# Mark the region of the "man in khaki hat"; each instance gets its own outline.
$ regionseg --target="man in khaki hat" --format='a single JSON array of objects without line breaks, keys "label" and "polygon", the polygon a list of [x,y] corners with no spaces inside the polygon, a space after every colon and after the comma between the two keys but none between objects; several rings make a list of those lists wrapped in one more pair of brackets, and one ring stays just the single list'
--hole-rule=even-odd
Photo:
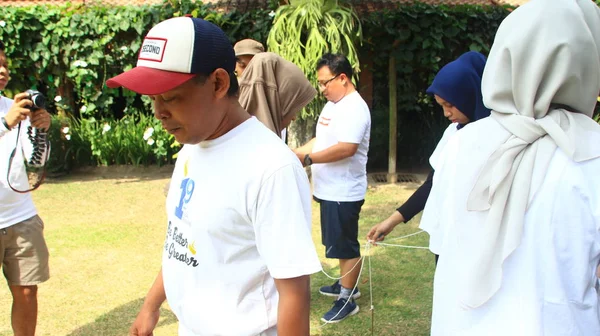
[{"label": "man in khaki hat", "polygon": [[241,76],[243,72],[250,62],[255,55],[265,51],[264,46],[259,42],[255,40],[251,39],[245,39],[239,41],[234,45],[234,49],[236,58],[236,72],[238,77]]}]

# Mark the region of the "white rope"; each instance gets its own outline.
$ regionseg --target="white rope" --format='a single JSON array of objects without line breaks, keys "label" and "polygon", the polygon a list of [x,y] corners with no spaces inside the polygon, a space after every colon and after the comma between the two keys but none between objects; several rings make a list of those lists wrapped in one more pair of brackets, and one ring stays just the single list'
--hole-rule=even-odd
[{"label": "white rope", "polygon": [[352,267],[352,269],[345,274],[340,277],[335,277],[331,276],[324,271],[323,268],[323,266],[321,272],[327,276],[329,278],[333,280],[340,280],[352,272],[357,266],[357,265],[363,261],[364,256],[361,256],[359,261]]},{"label": "white rope", "polygon": [[426,231],[421,230],[421,231],[416,232],[414,233],[399,237],[388,239],[386,240],[388,241],[392,241],[404,239],[409,237],[417,235],[422,233]]},{"label": "white rope", "polygon": [[[321,272],[329,278],[333,280],[340,280],[350,274],[360,263],[361,267],[355,285],[351,292],[351,294],[355,293],[364,268],[364,264],[363,262],[366,254],[368,260],[368,264],[370,295],[370,310],[374,311],[373,297],[372,274],[370,249],[373,244],[371,242],[367,242],[364,247],[365,251],[364,255],[360,257],[359,261],[354,265],[350,271],[340,277],[333,277],[326,273],[322,268]],[[415,249],[429,249],[429,247],[415,246],[384,243],[378,242],[377,245]],[[352,299],[352,297],[350,297],[336,315],[319,327],[322,328],[328,324],[331,324],[334,319],[343,311],[346,306]],[[426,232],[421,230],[417,232],[403,236],[390,239],[387,241],[391,241],[403,239]]]},{"label": "white rope", "polygon": [[[331,321],[335,319],[344,309],[349,302],[352,301],[352,294],[354,293],[358,286],[359,279],[361,278],[362,272],[364,268],[364,263],[363,265],[362,261],[364,257],[360,257],[359,263],[358,261],[353,268],[354,269],[360,262],[361,266],[360,271],[356,282],[354,287],[351,292],[351,295],[346,302],[338,312],[335,316],[334,316],[328,321],[321,325],[320,328],[323,328],[325,325],[333,323],[329,321]],[[346,274],[346,275],[351,272],[351,271]]]},{"label": "white rope", "polygon": [[392,244],[378,242],[377,245],[386,246],[399,247],[413,249],[429,249],[429,247],[419,246],[406,245]]},{"label": "white rope", "polygon": [[368,243],[366,244],[365,253],[367,254],[368,260],[369,279],[370,295],[370,309],[373,310],[374,308],[373,301],[372,281],[371,262],[370,245],[372,245]]},{"label": "white rope", "polygon": [[371,335],[373,336],[374,334],[374,314],[373,293],[373,288],[372,275],[371,260],[370,245],[368,242],[366,245],[366,249],[365,254],[366,252],[368,260],[369,280],[369,285],[370,289],[369,293],[370,297],[370,301],[371,321]]}]

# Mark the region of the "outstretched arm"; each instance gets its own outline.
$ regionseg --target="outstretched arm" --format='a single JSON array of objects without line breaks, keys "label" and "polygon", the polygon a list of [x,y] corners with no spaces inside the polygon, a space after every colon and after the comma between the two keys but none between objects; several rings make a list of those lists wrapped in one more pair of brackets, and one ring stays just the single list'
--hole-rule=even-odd
[{"label": "outstretched arm", "polygon": [[383,241],[387,235],[391,233],[396,226],[401,223],[410,221],[412,218],[424,209],[428,197],[431,190],[434,171],[431,171],[426,180],[413,194],[410,198],[391,215],[385,220],[371,228],[367,235],[367,240],[374,243],[379,241]]}]

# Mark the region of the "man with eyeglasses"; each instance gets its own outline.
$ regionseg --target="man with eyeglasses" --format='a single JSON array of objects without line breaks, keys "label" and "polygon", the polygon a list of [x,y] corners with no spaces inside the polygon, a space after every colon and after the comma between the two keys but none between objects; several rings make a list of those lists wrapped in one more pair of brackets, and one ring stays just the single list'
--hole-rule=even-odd
[{"label": "man with eyeglasses", "polygon": [[357,313],[360,309],[353,300],[361,296],[356,284],[361,269],[360,248],[357,237],[359,215],[367,189],[366,167],[369,144],[371,121],[369,108],[352,83],[353,70],[347,58],[340,54],[324,54],[317,64],[317,73],[319,88],[328,101],[320,115],[317,126],[315,138],[295,151],[299,159],[306,166],[312,165],[313,195],[316,201],[320,203],[322,243],[326,246],[326,258],[339,259],[341,279],[330,286],[321,287],[320,293],[324,295],[338,297],[333,306],[322,318],[324,322],[335,323]]}]

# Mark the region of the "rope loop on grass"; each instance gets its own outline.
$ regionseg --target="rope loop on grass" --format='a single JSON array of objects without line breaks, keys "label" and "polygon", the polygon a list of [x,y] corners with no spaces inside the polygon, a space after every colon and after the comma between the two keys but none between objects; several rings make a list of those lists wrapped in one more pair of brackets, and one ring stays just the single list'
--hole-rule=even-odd
[{"label": "rope loop on grass", "polygon": [[[350,271],[340,277],[334,277],[325,272],[322,267],[321,272],[329,278],[333,280],[340,280],[350,274],[360,263],[361,267],[357,280],[354,287],[350,293],[354,293],[358,286],[358,281],[361,277],[364,267],[363,261],[366,256],[368,264],[368,279],[370,291],[370,309],[372,314],[371,333],[373,336],[374,328],[374,314],[373,293],[372,278],[371,255],[371,248],[374,244],[369,241],[364,244],[365,254],[360,257],[359,261],[354,265]],[[377,245],[413,249],[429,249],[429,247],[408,245],[404,245],[384,243],[379,242]],[[387,241],[395,241],[411,237],[422,233],[426,231],[420,231],[403,236],[390,239]],[[347,301],[337,314],[329,321],[326,322],[318,327],[321,328],[332,323],[331,320],[335,319],[351,300],[347,300]]]}]

